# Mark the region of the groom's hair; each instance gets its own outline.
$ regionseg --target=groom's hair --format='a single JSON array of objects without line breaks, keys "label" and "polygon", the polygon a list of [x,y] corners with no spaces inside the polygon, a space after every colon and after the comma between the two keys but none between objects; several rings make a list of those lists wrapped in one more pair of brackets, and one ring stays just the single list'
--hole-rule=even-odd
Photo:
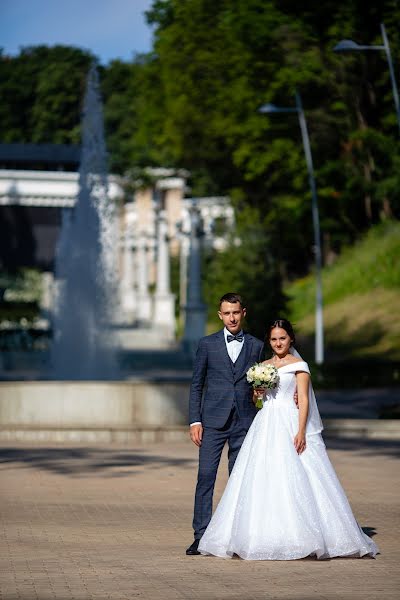
[{"label": "groom's hair", "polygon": [[239,303],[241,306],[241,308],[244,308],[244,302],[242,297],[239,293],[230,292],[225,294],[220,298],[219,303],[219,307],[220,309],[222,303],[224,302],[235,303]]}]

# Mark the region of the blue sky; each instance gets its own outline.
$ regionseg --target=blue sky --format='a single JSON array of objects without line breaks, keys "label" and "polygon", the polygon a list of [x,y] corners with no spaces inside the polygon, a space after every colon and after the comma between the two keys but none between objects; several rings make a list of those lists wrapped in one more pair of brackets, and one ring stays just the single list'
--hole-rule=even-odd
[{"label": "blue sky", "polygon": [[51,45],[60,44],[78,46],[90,50],[99,57],[101,63],[105,64],[115,58],[130,60],[138,52],[146,52],[151,49],[152,35],[151,29],[147,24],[143,13],[151,7],[153,0],[0,0],[0,45],[6,54],[16,55],[20,47],[40,44]]}]

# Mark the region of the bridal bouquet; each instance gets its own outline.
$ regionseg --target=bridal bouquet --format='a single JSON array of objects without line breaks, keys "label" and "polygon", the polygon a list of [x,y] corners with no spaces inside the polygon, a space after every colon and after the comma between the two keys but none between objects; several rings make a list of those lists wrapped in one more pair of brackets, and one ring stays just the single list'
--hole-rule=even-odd
[{"label": "bridal bouquet", "polygon": [[[255,363],[252,367],[250,367],[246,374],[247,381],[252,384],[253,388],[259,388],[270,389],[275,388],[278,384],[279,378],[279,374],[277,369],[274,365],[270,364]],[[254,405],[258,408],[262,408],[262,401],[259,397]]]}]

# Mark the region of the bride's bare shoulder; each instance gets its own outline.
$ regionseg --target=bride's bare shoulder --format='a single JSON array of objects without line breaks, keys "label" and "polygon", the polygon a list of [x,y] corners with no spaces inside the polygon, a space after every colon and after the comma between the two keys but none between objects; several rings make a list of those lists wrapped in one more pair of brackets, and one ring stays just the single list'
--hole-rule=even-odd
[{"label": "bride's bare shoulder", "polygon": [[264,361],[260,364],[266,365],[269,364],[273,364],[273,363],[272,359],[268,359]]},{"label": "bride's bare shoulder", "polygon": [[291,356],[292,357],[288,358],[287,364],[303,363],[305,361],[302,359],[297,357]]}]

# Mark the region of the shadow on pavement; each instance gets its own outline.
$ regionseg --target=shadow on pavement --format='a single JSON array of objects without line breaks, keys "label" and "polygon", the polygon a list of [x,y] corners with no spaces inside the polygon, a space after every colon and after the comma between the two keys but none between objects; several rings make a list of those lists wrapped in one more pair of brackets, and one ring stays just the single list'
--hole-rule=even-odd
[{"label": "shadow on pavement", "polygon": [[323,437],[328,451],[335,450],[352,451],[362,455],[384,455],[397,458],[400,458],[400,441],[396,440],[377,440],[361,438],[339,438],[327,435]]},{"label": "shadow on pavement", "polygon": [[[0,447],[0,470],[12,468],[33,468],[70,476],[98,475],[104,477],[123,477],[147,470],[156,470],[166,468],[177,468],[192,469],[197,467],[197,457],[189,458],[155,454],[142,448],[129,450],[124,450],[112,448],[68,447],[39,447]],[[327,450],[351,451],[366,456],[384,456],[400,458],[400,442],[393,440],[368,440],[360,438],[343,439],[325,436]]]},{"label": "shadow on pavement", "polygon": [[18,448],[9,447],[0,449],[0,469],[11,468],[30,468],[41,469],[58,474],[77,476],[92,474],[98,474],[102,476],[117,477],[129,476],[144,469],[159,469],[167,467],[176,468],[192,468],[197,464],[195,459],[164,456],[147,453],[144,449],[124,451],[112,449],[84,448],[56,448],[48,447]]}]

